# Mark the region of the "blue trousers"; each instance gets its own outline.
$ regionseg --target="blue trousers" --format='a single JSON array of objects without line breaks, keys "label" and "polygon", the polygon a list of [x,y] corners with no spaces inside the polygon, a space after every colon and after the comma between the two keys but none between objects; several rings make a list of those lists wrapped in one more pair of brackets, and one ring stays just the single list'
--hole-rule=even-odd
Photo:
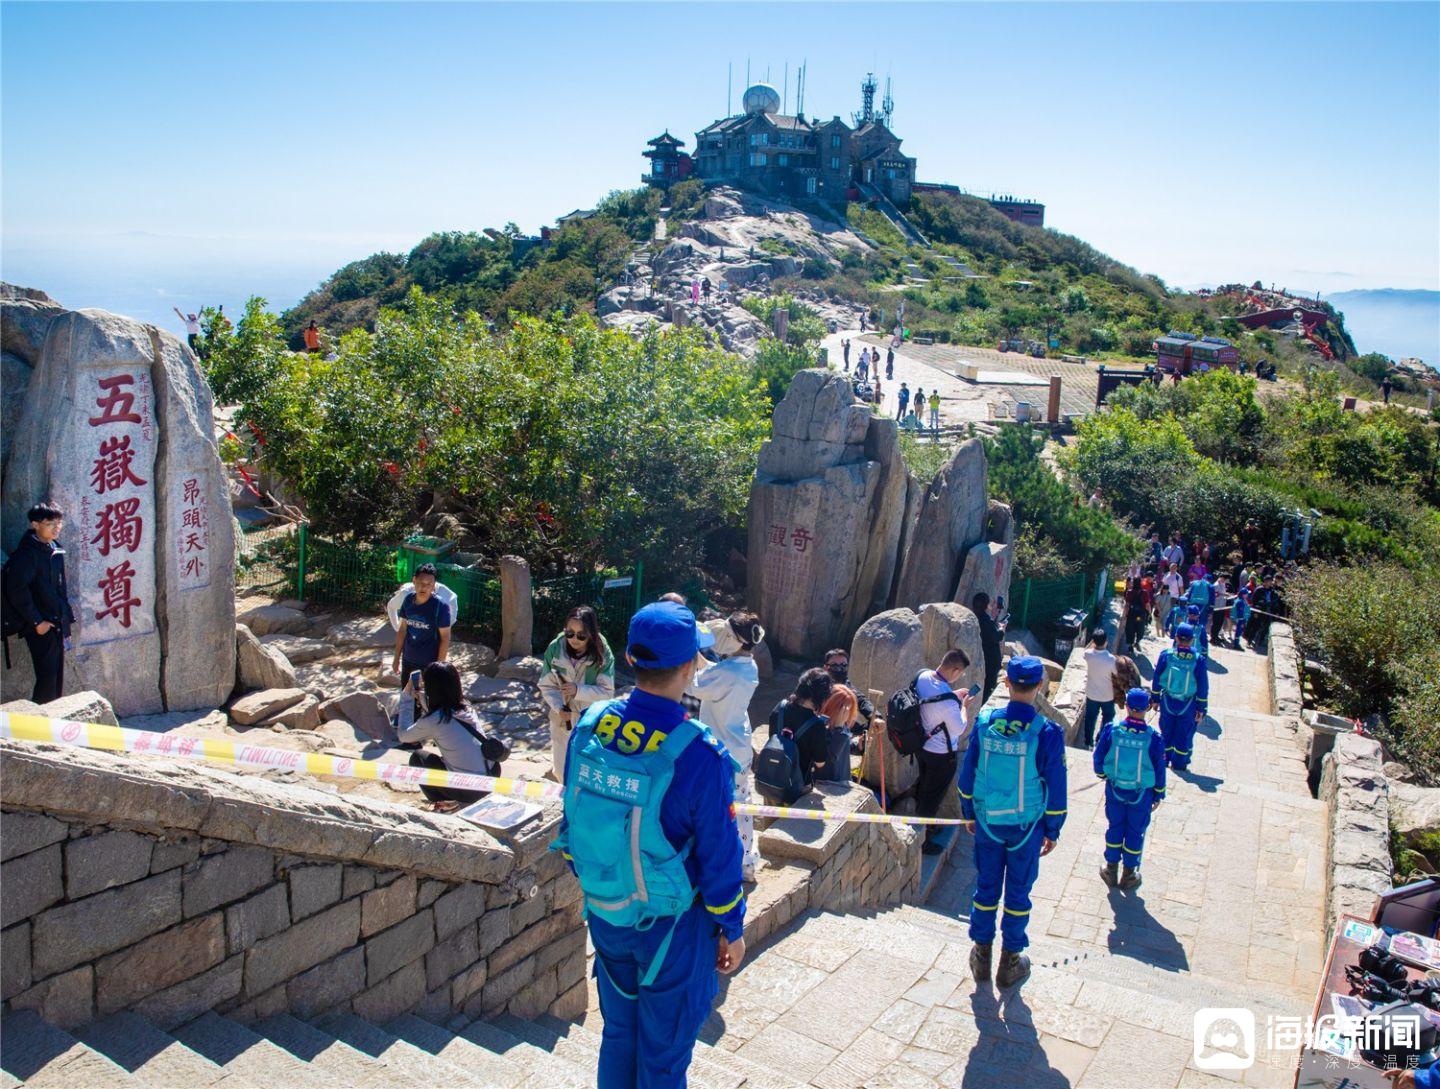
[{"label": "blue trousers", "polygon": [[1152,815],[1152,809],[1155,798],[1153,789],[1142,791],[1138,800],[1133,802],[1122,800],[1112,786],[1107,783],[1106,788],[1105,810],[1107,821],[1104,856],[1106,862],[1112,864],[1123,861],[1127,868],[1136,869],[1140,868],[1145,836]]},{"label": "blue trousers", "polygon": [[1159,720],[1159,726],[1164,741],[1167,761],[1171,767],[1180,770],[1187,768],[1192,758],[1197,724],[1195,717],[1196,705],[1193,700],[1186,704],[1182,713],[1176,714],[1171,713],[1168,701],[1162,698]]},{"label": "blue trousers", "polygon": [[638,986],[671,925],[662,919],[646,930],[615,927],[591,915],[590,926],[603,1027],[597,1078],[598,1089],[683,1089],[699,1030],[712,1009],[718,990],[717,956],[718,932],[702,904],[697,902],[677,923],[665,960],[651,987]]},{"label": "blue trousers", "polygon": [[1030,892],[1038,875],[1039,853],[1044,838],[1039,828],[991,825],[988,832],[977,825],[975,835],[976,890],[972,904],[969,933],[972,941],[978,944],[992,944],[997,930],[997,915],[1001,916],[1000,927],[1004,948],[1016,952],[1023,951],[1029,945],[1026,930],[1031,907]]}]

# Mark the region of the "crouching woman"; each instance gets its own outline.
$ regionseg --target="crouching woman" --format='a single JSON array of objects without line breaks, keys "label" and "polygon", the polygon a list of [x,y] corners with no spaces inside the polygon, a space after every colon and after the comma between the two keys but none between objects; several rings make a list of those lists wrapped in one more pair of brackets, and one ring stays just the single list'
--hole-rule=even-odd
[{"label": "crouching woman", "polygon": [[[413,750],[409,762],[411,766],[480,775],[498,775],[510,751],[503,741],[486,734],[462,694],[460,674],[449,662],[435,662],[425,667],[422,677],[427,714],[409,727],[398,731],[398,739],[402,747]],[[449,811],[477,800],[487,792],[421,784],[421,791],[437,810]],[[439,749],[438,753],[423,748],[424,742],[431,742]]]}]

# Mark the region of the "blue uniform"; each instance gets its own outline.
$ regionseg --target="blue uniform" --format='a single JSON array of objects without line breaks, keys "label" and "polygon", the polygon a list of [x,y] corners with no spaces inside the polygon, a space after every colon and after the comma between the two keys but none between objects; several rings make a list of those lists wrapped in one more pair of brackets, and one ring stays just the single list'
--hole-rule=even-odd
[{"label": "blue uniform", "polygon": [[[1187,768],[1192,757],[1193,743],[1197,725],[1196,712],[1205,713],[1208,708],[1208,679],[1207,658],[1194,650],[1182,650],[1174,648],[1162,651],[1155,668],[1153,692],[1160,707],[1159,724],[1164,741],[1166,756],[1171,767],[1179,771]],[[1186,700],[1166,694],[1161,686],[1172,661],[1177,662],[1177,668],[1193,669],[1194,693]]]},{"label": "blue uniform", "polygon": [[[684,867],[698,898],[676,923],[657,975],[648,986],[638,985],[673,929],[664,918],[645,929],[615,926],[592,912],[587,919],[596,955],[596,972],[603,1026],[597,1085],[601,1089],[664,1089],[683,1087],[699,1028],[709,1014],[718,990],[717,933],[732,941],[742,938],[745,909],[742,881],[742,848],[733,811],[734,766],[722,743],[703,727],[699,737],[678,755],[670,787],[661,801],[660,822],[665,837],[677,852],[691,845]],[[683,705],[636,689],[597,722],[596,735],[605,747],[626,755],[654,750],[687,716]],[[577,763],[571,751],[566,767],[567,789]]]},{"label": "blue uniform", "polygon": [[[1037,771],[1045,789],[1045,807],[1034,825],[1010,825],[994,822],[975,828],[974,851],[977,879],[970,919],[970,938],[977,944],[991,944],[994,939],[1003,898],[1003,919],[1000,925],[1004,949],[1020,953],[1029,945],[1026,929],[1031,908],[1030,893],[1038,873],[1039,853],[1044,839],[1057,840],[1066,815],[1067,783],[1064,733],[1058,725],[1046,719],[1039,730],[1035,754]],[[972,737],[961,767],[959,785],[962,813],[965,820],[976,820],[975,794],[981,746],[978,737]],[[1038,716],[1034,706],[1010,700],[1002,716],[1025,729]]]},{"label": "blue uniform", "polygon": [[1105,767],[1116,731],[1126,730],[1149,735],[1147,755],[1153,770],[1155,786],[1136,791],[1119,790],[1107,780],[1105,809],[1107,820],[1104,856],[1106,862],[1113,864],[1123,861],[1129,869],[1140,868],[1144,839],[1155,803],[1164,798],[1166,789],[1166,761],[1165,744],[1160,733],[1151,728],[1145,720],[1127,716],[1122,722],[1106,724],[1102,729],[1094,749],[1093,762],[1095,773],[1103,779],[1107,778]]}]

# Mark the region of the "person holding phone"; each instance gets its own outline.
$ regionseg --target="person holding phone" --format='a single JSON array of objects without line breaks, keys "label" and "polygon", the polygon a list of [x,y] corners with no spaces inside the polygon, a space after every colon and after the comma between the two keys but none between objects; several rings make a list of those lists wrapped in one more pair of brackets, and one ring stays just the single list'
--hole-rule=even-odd
[{"label": "person holding phone", "polygon": [[[970,660],[963,650],[957,648],[948,651],[934,670],[922,670],[916,678],[916,691],[922,701],[920,715],[927,737],[919,757],[919,779],[916,789],[916,814],[931,818],[938,812],[947,790],[954,789],[958,764],[957,752],[974,719],[978,693],[973,686],[962,698],[954,689],[970,666]],[[927,854],[937,854],[943,849],[934,839],[934,825],[927,826],[926,839],[922,849]]]}]

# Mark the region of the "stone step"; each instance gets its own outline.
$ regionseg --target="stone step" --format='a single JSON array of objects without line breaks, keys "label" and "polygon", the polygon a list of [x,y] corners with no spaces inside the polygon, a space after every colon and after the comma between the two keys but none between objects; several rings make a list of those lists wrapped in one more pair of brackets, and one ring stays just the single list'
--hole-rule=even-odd
[{"label": "stone step", "polygon": [[472,1089],[492,1089],[494,1083],[481,1076],[475,1076],[463,1066],[456,1065],[353,1014],[344,1013],[327,1016],[316,1023],[317,1027],[353,1049],[404,1072],[413,1083],[440,1086],[468,1087]]},{"label": "stone step", "polygon": [[75,1035],[93,1049],[151,1085],[158,1087],[176,1086],[191,1089],[216,1086],[226,1089],[255,1089],[255,1084],[236,1072],[230,1071],[193,1050],[140,1015],[124,1010],[77,1030]]},{"label": "stone step", "polygon": [[[701,1080],[701,1076],[712,1076],[718,1070],[740,1078],[744,1089],[793,1089],[793,1078],[745,1059],[733,1053],[698,1040],[689,1074],[694,1085],[710,1084]],[[597,1032],[587,1025],[564,1021],[549,1015],[543,1015],[534,1022],[558,1035],[577,1032],[583,1035],[598,1054],[600,1038]],[[595,1023],[602,1024],[601,1020],[596,1014]]]},{"label": "stone step", "polygon": [[22,1084],[40,1089],[77,1089],[102,1086],[120,1089],[142,1089],[149,1084],[63,1030],[50,1025],[33,1011],[23,1010],[0,1017],[0,1070],[4,1071],[10,1084]]},{"label": "stone step", "polygon": [[466,1071],[468,1076],[479,1081],[487,1089],[528,1089],[528,1074],[522,1063],[495,1053],[432,1022],[407,1014],[387,1023],[383,1028],[399,1039],[452,1066]]},{"label": "stone step", "polygon": [[332,1075],[343,1084],[364,1089],[407,1089],[414,1084],[414,1079],[385,1061],[359,1051],[327,1032],[287,1014],[280,1014],[256,1023],[252,1028],[258,1033],[303,1061]]},{"label": "stone step", "polygon": [[564,1059],[510,1033],[494,1024],[483,1021],[474,1021],[458,1030],[457,1035],[480,1048],[501,1056],[513,1063],[528,1075],[523,1084],[529,1089],[587,1089],[595,1083],[595,1069],[593,1065],[581,1066]]},{"label": "stone step", "polygon": [[228,1018],[209,1012],[171,1031],[176,1039],[208,1059],[257,1086],[290,1089],[345,1089],[346,1083],[324,1070],[305,1061],[266,1038]]}]

